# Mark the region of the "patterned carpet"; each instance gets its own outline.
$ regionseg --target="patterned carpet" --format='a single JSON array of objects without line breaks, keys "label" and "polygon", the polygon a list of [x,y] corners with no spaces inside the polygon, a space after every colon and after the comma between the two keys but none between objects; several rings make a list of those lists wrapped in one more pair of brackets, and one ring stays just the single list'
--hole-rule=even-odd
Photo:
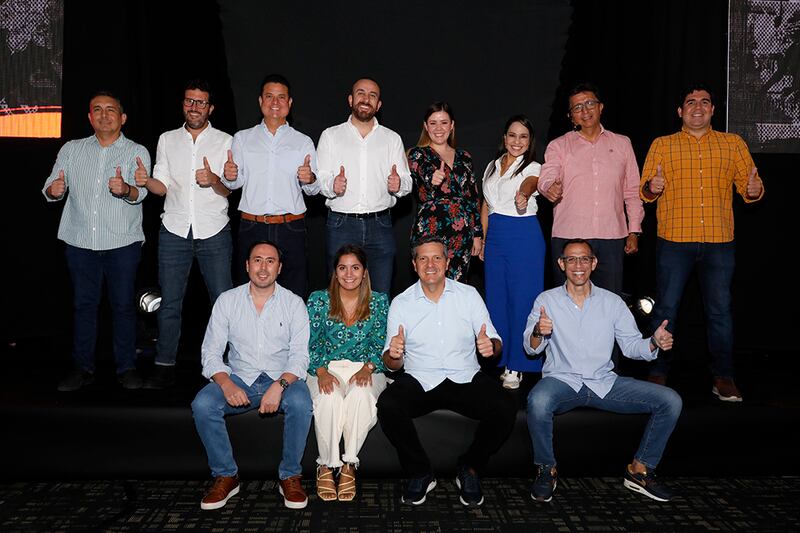
[{"label": "patterned carpet", "polygon": [[395,480],[363,480],[356,503],[323,503],[313,495],[306,510],[292,511],[283,507],[274,481],[245,481],[239,494],[220,511],[200,512],[199,501],[207,484],[196,481],[104,481],[68,483],[23,482],[0,485],[0,532],[70,532],[207,531],[215,533],[293,531],[381,532],[476,531],[524,532],[533,531],[587,532],[640,531],[800,531],[800,478],[796,477],[739,479],[681,478],[666,480],[681,496],[669,503],[658,503],[625,490],[619,478],[599,478],[561,479],[553,501],[548,504],[533,503],[528,494],[529,479],[486,479],[483,483],[486,501],[480,509],[468,510],[458,502],[457,491],[451,479],[442,479],[423,505],[411,508],[399,504],[399,486]]}]

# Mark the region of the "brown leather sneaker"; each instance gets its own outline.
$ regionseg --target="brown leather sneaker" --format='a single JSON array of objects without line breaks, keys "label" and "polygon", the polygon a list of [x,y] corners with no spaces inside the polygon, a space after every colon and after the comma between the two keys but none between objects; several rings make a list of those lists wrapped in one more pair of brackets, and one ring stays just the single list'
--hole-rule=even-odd
[{"label": "brown leather sneaker", "polygon": [[712,392],[714,394],[722,401],[729,402],[743,402],[742,396],[735,384],[732,378],[723,378],[715,377]]},{"label": "brown leather sneaker", "polygon": [[201,501],[201,510],[213,510],[221,508],[226,504],[229,499],[239,493],[239,483],[238,474],[232,477],[218,476],[214,480],[213,484],[206,493]]},{"label": "brown leather sneaker", "polygon": [[302,509],[306,507],[308,502],[307,496],[301,484],[302,476],[298,475],[279,481],[279,492],[284,498],[284,503],[287,508],[294,509]]}]

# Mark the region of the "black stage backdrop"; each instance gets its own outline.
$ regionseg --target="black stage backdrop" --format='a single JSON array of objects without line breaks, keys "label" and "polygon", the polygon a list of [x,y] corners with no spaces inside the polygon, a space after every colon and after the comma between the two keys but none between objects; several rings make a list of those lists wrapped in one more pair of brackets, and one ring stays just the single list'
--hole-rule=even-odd
[{"label": "black stage backdrop", "polygon": [[[567,130],[566,93],[575,82],[587,79],[600,84],[605,105],[603,122],[607,128],[630,136],[641,165],[652,138],[678,130],[677,93],[686,80],[702,78],[718,89],[715,128],[724,129],[728,3],[679,1],[654,3],[555,1],[494,3],[476,7],[459,2],[350,3],[337,9],[331,5],[295,7],[273,3],[199,0],[190,4],[163,2],[69,2],[65,3],[62,140],[0,139],[4,172],[3,216],[6,284],[3,340],[9,342],[42,336],[53,338],[66,363],[71,325],[71,292],[61,244],[55,238],[62,205],[46,203],[40,191],[60,146],[67,140],[92,134],[86,116],[89,95],[98,88],[108,88],[120,94],[129,118],[123,132],[155,153],[158,134],[181,125],[180,100],[183,81],[197,74],[210,79],[217,89],[213,125],[231,133],[256,123],[257,81],[268,71],[284,71],[295,84],[294,124],[316,141],[322,129],[345,120],[348,85],[359,75],[372,75],[382,83],[385,109],[381,122],[401,133],[408,146],[416,140],[424,107],[435,99],[447,99],[456,106],[459,140],[475,156],[477,169],[485,166],[507,114],[525,111],[535,120],[540,146]],[[791,237],[798,225],[786,214],[798,192],[799,155],[759,154],[755,159],[768,190],[764,201],[748,207],[736,200],[737,272],[734,290],[738,350],[787,351],[794,347],[788,331],[790,316],[779,307],[782,299],[796,297],[797,291],[768,283],[774,268],[786,268],[779,255],[794,251],[779,235]],[[654,278],[655,209],[648,207],[640,253],[626,263],[626,289],[633,294],[652,293]],[[146,242],[138,280],[141,287],[157,285],[156,244],[162,201],[152,196],[144,202]],[[309,249],[312,288],[323,287],[324,208],[320,198],[310,200]],[[411,282],[406,243],[414,203],[408,198],[399,203],[395,215],[399,250],[394,287],[396,293]],[[189,336],[202,336],[207,315],[207,299],[202,281],[194,272],[185,306]],[[682,317],[683,334],[701,330],[702,314],[696,287],[689,286]],[[546,201],[540,201],[542,225],[548,231],[552,215]],[[478,265],[470,280],[480,287],[482,272]],[[231,211],[235,215],[238,193],[232,199]]]}]

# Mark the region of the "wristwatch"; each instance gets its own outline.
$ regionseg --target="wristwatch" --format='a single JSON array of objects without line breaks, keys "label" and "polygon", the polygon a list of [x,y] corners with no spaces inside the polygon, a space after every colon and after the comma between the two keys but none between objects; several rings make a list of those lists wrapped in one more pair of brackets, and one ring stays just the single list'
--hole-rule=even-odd
[{"label": "wristwatch", "polygon": [[537,322],[534,327],[532,333],[533,337],[538,338],[542,338],[543,336],[540,331],[539,327],[539,323]]},{"label": "wristwatch", "polygon": [[376,367],[375,364],[371,362],[366,362],[368,363],[365,363],[368,369],[373,373]]},{"label": "wristwatch", "polygon": [[280,386],[285,390],[290,386],[290,384],[286,379],[282,378],[279,381]]}]

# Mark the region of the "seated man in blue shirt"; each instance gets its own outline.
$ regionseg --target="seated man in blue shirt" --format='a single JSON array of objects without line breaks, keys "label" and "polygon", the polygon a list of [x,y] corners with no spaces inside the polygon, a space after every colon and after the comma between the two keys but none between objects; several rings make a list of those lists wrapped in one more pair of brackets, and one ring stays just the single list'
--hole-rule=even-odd
[{"label": "seated man in blue shirt", "polygon": [[[307,498],[301,484],[301,464],[312,417],[312,402],[304,380],[309,363],[309,320],[305,304],[300,297],[276,283],[281,267],[281,253],[276,245],[268,241],[254,243],[250,250],[246,266],[250,282],[220,294],[214,305],[201,350],[202,354],[203,376],[213,381],[199,392],[192,404],[196,427],[207,453],[214,483],[201,501],[201,509],[210,510],[223,507],[230,498],[239,492],[237,469],[225,424],[224,416],[240,414],[257,408],[261,414],[280,412],[285,414],[282,457],[279,467],[279,489],[287,508],[300,509],[307,506]],[[229,346],[228,365],[223,360],[225,346]]]},{"label": "seated man in blue shirt", "polygon": [[564,244],[558,264],[567,277],[564,285],[541,293],[536,300],[527,321],[524,337],[526,351],[532,355],[540,354],[548,348],[541,379],[528,395],[527,421],[534,449],[534,460],[538,468],[538,475],[532,487],[531,496],[536,501],[550,502],[557,483],[556,463],[553,450],[553,416],[584,406],[620,413],[651,413],[638,449],[624,476],[624,487],[659,501],[668,501],[672,495],[668,489],[656,481],[654,472],[681,412],[682,402],[678,394],[667,387],[614,374],[611,356],[615,338],[624,355],[633,359],[654,360],[659,349],[670,349],[673,341],[665,320],[650,339],[643,339],[628,308],[620,297],[591,283],[590,276],[598,264],[591,245],[583,239],[571,239]]},{"label": "seated man in blue shirt", "polygon": [[427,493],[436,486],[429,459],[418,438],[413,419],[441,408],[447,409],[480,421],[472,445],[459,457],[456,483],[460,490],[460,502],[466,506],[477,506],[484,502],[478,474],[490,457],[505,441],[513,428],[516,412],[516,403],[497,380],[481,372],[477,355],[486,358],[498,355],[502,347],[500,338],[492,324],[485,304],[473,287],[445,278],[448,262],[448,255],[442,240],[436,237],[426,237],[418,240],[412,251],[412,263],[420,280],[394,299],[388,313],[387,336],[383,360],[390,370],[405,369],[378,399],[378,418],[384,433],[396,449],[405,476],[409,478],[401,499],[403,504],[418,505],[425,501]]}]

